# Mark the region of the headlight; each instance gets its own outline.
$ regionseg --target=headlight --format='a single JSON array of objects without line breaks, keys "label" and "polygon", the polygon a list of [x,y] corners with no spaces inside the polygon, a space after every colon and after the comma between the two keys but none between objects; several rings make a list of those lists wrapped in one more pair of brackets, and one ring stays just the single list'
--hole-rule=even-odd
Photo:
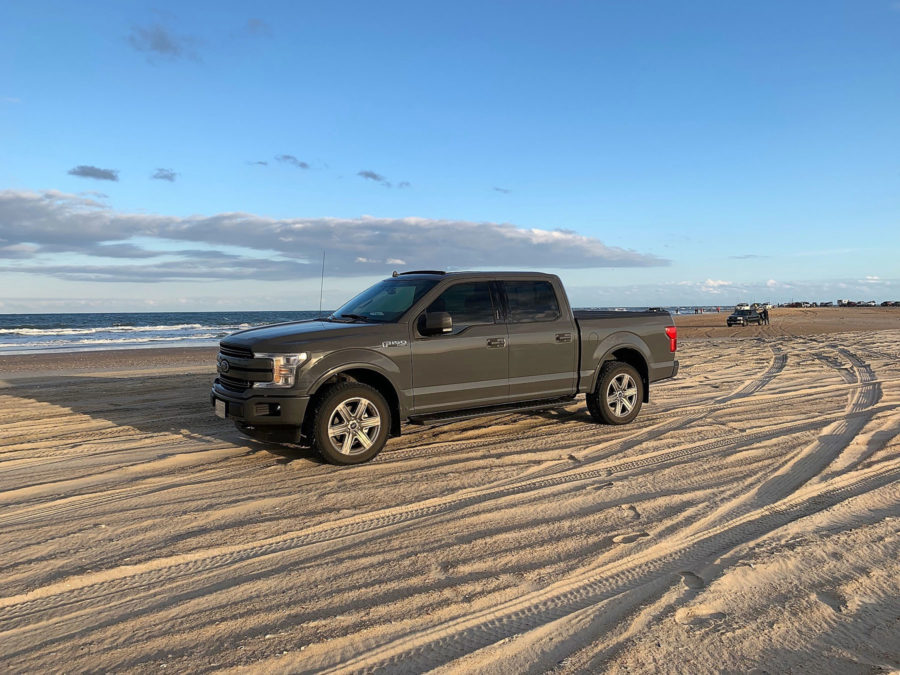
[{"label": "headlight", "polygon": [[270,382],[258,382],[254,383],[254,388],[288,388],[293,386],[295,382],[297,368],[305,362],[308,358],[308,352],[296,354],[254,354],[254,358],[266,358],[272,360],[273,380]]}]

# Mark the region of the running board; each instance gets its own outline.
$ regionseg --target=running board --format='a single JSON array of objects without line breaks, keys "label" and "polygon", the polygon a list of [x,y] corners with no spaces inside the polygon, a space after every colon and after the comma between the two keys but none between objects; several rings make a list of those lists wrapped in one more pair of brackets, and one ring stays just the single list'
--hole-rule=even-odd
[{"label": "running board", "polygon": [[514,413],[523,413],[563,407],[570,405],[576,400],[573,395],[559,398],[540,401],[531,401],[519,403],[468,409],[439,413],[412,416],[407,420],[411,424],[422,425],[436,423],[450,422],[474,418],[483,416]]}]

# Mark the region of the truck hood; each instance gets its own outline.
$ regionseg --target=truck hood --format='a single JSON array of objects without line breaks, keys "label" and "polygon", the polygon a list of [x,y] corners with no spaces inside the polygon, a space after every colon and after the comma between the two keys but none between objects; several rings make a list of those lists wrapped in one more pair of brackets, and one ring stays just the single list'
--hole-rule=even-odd
[{"label": "truck hood", "polygon": [[314,343],[324,340],[330,341],[330,350],[334,348],[334,343],[343,339],[354,342],[364,338],[370,332],[374,341],[381,343],[380,335],[384,328],[384,324],[365,323],[346,323],[308,320],[263,326],[242,331],[230,335],[222,340],[223,344],[248,348],[255,353],[291,353],[305,351],[310,348],[315,349]]}]

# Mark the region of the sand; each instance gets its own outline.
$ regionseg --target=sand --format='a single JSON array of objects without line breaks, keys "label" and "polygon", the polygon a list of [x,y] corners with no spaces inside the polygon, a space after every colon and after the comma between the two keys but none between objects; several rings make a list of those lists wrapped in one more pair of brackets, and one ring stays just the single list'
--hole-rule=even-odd
[{"label": "sand", "polygon": [[[161,350],[99,355],[0,357],[0,665],[7,671],[345,672],[360,670],[462,672],[887,672],[900,668],[900,320],[882,326],[883,312],[870,321],[837,309],[816,333],[817,316],[774,312],[771,327],[728,329],[722,338],[708,316],[679,318],[681,371],[677,379],[658,385],[636,422],[621,428],[593,424],[581,401],[560,412],[501,416],[431,427],[407,427],[372,464],[347,469],[323,464],[307,450],[250,442],[212,414],[206,397],[213,372],[210,350]],[[854,331],[832,332],[842,322],[853,322]]]}]

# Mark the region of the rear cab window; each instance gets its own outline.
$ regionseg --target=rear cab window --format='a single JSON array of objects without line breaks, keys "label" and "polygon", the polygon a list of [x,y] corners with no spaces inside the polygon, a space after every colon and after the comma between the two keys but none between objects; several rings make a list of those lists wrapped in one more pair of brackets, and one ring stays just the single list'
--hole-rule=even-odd
[{"label": "rear cab window", "polygon": [[508,310],[508,321],[512,323],[545,322],[558,320],[561,316],[560,306],[553,286],[549,281],[540,280],[502,281],[507,300]]}]

